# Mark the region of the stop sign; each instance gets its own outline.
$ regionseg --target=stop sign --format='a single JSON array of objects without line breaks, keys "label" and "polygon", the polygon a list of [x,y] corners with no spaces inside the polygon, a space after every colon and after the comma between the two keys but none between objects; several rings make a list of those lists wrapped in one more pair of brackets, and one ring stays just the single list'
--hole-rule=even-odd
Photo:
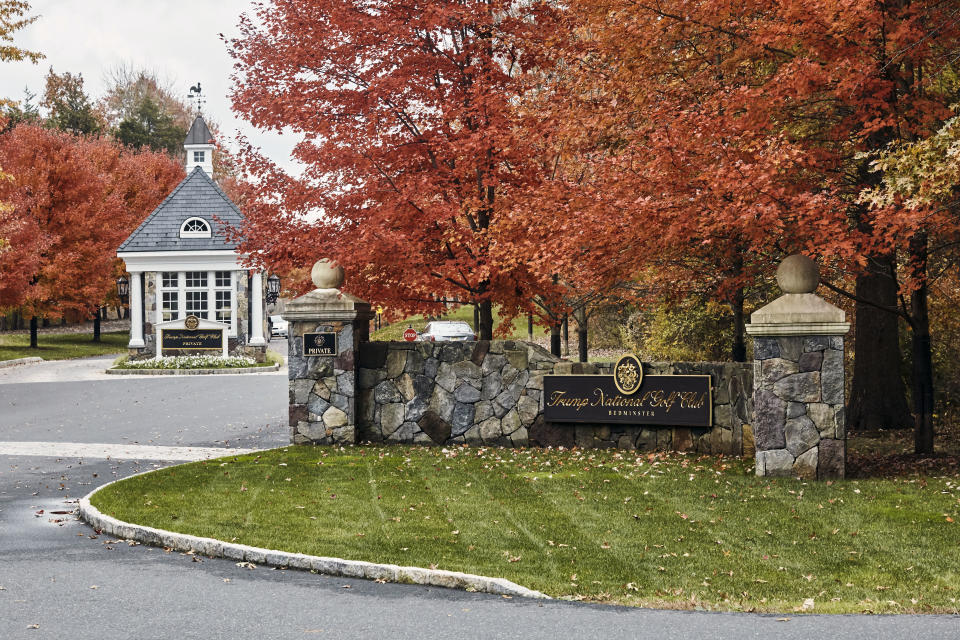
[{"label": "stop sign", "polygon": [[405,341],[415,341],[418,335],[416,331],[412,328],[407,328],[403,333],[403,337]]}]

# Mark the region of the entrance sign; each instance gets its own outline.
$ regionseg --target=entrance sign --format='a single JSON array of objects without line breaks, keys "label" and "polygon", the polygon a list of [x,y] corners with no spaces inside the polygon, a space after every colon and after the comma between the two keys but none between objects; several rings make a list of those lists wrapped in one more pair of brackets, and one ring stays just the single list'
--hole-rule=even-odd
[{"label": "entrance sign", "polygon": [[305,357],[318,356],[337,356],[336,339],[336,333],[332,332],[319,332],[317,333],[303,333],[303,354]]},{"label": "entrance sign", "polygon": [[[712,427],[712,406],[711,377],[707,375],[647,375],[638,382],[632,379],[637,374],[626,367],[621,377],[619,366],[624,363],[623,357],[614,368],[615,375],[544,375],[544,419],[549,422],[602,423],[699,427]],[[624,393],[619,387],[631,388],[629,383],[633,383],[633,393]]]},{"label": "entrance sign", "polygon": [[412,328],[407,328],[403,333],[403,337],[405,341],[415,341],[417,336],[417,332]]},{"label": "entrance sign", "polygon": [[161,350],[215,351],[221,351],[223,340],[222,330],[216,329],[193,330],[187,329],[166,329],[161,331]]},{"label": "entrance sign", "polygon": [[159,323],[155,325],[156,335],[156,358],[167,356],[196,355],[221,355],[225,357],[228,352],[228,332],[231,327],[227,324],[192,315],[183,318]]}]

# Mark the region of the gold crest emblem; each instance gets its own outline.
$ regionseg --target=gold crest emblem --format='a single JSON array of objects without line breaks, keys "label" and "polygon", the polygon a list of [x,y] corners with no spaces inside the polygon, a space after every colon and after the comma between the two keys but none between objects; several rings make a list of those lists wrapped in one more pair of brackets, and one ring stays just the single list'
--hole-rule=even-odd
[{"label": "gold crest emblem", "polygon": [[618,359],[614,367],[614,380],[617,390],[624,395],[631,395],[637,391],[640,387],[642,382],[643,376],[642,364],[636,356],[632,354],[627,354]]},{"label": "gold crest emblem", "polygon": [[199,325],[199,320],[195,315],[190,315],[186,317],[184,326],[188,330],[193,331],[197,329]]}]

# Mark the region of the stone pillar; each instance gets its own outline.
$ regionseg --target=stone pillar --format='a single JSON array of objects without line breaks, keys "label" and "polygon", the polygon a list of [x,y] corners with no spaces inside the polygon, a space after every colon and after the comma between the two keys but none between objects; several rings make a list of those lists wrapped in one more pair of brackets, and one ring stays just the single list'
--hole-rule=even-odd
[{"label": "stone pillar", "polygon": [[[369,322],[372,316],[369,303],[338,290],[344,279],[343,269],[323,258],[313,266],[312,277],[316,289],[288,303],[281,316],[288,321],[289,419],[293,444],[351,444],[357,441],[355,396],[359,342],[369,340]],[[335,355],[304,355],[304,333],[328,333],[336,334]]]},{"label": "stone pillar", "polygon": [[128,344],[128,349],[141,349],[145,347],[143,332],[143,312],[141,272],[130,272],[130,303],[129,303],[131,326],[130,333],[130,340]]},{"label": "stone pillar", "polygon": [[263,333],[263,312],[264,308],[263,303],[263,291],[262,274],[259,270],[252,273],[250,297],[251,303],[251,330],[248,344],[252,346],[265,346],[266,342]]},{"label": "stone pillar", "polygon": [[756,448],[756,475],[761,476],[790,476],[808,479],[841,479],[845,473],[844,335],[850,330],[844,312],[813,293],[819,283],[818,268],[812,260],[802,255],[791,255],[777,269],[777,281],[784,295],[752,314],[745,331],[754,339],[753,429]]}]

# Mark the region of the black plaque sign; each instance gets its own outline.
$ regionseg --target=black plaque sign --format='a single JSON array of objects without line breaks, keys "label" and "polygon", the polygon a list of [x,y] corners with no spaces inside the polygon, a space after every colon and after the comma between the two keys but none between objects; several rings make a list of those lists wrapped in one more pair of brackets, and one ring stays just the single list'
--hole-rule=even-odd
[{"label": "black plaque sign", "polygon": [[613,375],[549,375],[544,377],[544,419],[549,422],[605,423],[704,427],[712,427],[712,407],[711,380],[709,375],[680,375],[644,376],[640,385],[633,393],[625,394],[618,389]]},{"label": "black plaque sign", "polygon": [[194,351],[223,351],[223,329],[161,329],[161,351],[175,350]]},{"label": "black plaque sign", "polygon": [[318,333],[303,333],[303,356],[337,356],[336,343],[336,333],[332,332],[322,332]]}]

